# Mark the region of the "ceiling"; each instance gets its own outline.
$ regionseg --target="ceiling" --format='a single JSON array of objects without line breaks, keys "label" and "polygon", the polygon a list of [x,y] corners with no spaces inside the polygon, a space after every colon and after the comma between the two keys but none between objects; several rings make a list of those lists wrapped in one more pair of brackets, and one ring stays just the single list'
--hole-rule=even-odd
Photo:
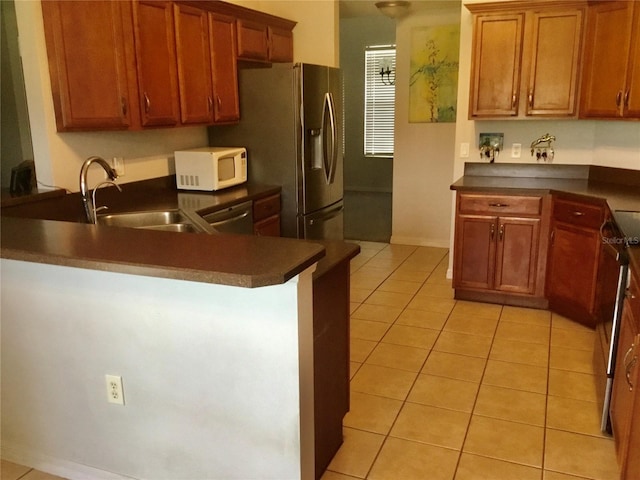
[{"label": "ceiling", "polygon": [[[376,0],[339,0],[340,10],[340,17],[345,18],[367,16],[375,16],[382,15],[375,6]],[[410,0],[410,12],[441,9],[441,8],[455,4],[459,5],[462,0]]]}]

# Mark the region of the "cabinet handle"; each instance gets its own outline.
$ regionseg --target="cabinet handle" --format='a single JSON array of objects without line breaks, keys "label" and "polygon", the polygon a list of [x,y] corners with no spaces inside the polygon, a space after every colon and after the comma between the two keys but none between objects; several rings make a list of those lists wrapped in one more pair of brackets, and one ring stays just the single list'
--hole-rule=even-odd
[{"label": "cabinet handle", "polygon": [[146,92],[144,92],[143,95],[144,95],[145,113],[149,113],[150,109],[150,101],[148,96]]},{"label": "cabinet handle", "polygon": [[551,231],[550,238],[550,244],[552,245],[554,244],[555,230],[555,229]]},{"label": "cabinet handle", "polygon": [[528,96],[528,100],[529,108],[533,108],[533,101],[534,95],[533,90],[529,92]]},{"label": "cabinet handle", "polygon": [[208,102],[209,112],[212,112],[213,110],[213,101],[211,96],[208,96]]},{"label": "cabinet handle", "polygon": [[510,204],[494,203],[489,203],[489,206],[492,207],[500,207],[498,208],[508,207],[509,205]]},{"label": "cabinet handle", "polygon": [[635,348],[635,344],[632,344],[624,356],[623,363],[625,367],[625,374],[627,383],[629,387],[629,391],[633,391],[634,386],[631,380],[631,370],[637,362],[637,356],[636,354],[628,364],[627,359],[629,355]]},{"label": "cabinet handle", "polygon": [[637,297],[628,289],[626,289],[625,292],[625,297],[629,299],[634,299]]},{"label": "cabinet handle", "polygon": [[627,90],[624,95],[624,107],[627,108],[629,107],[630,91],[631,90]]},{"label": "cabinet handle", "polygon": [[512,95],[512,108],[516,108],[517,102],[517,94],[514,92]]},{"label": "cabinet handle", "polygon": [[222,101],[220,96],[218,94],[216,97],[217,103],[219,110],[222,106]]},{"label": "cabinet handle", "polygon": [[502,241],[504,236],[504,224],[501,224],[499,230],[499,240]]},{"label": "cabinet handle", "polygon": [[573,211],[572,214],[573,216],[580,217],[585,215],[585,213],[580,211]]},{"label": "cabinet handle", "polygon": [[495,224],[492,223],[490,227],[490,238],[492,242],[495,236]]},{"label": "cabinet handle", "polygon": [[126,116],[127,114],[127,103],[125,98],[123,97],[121,97],[121,107],[123,116]]},{"label": "cabinet handle", "polygon": [[616,106],[619,107],[620,107],[622,99],[622,96],[623,92],[619,90],[616,96]]}]

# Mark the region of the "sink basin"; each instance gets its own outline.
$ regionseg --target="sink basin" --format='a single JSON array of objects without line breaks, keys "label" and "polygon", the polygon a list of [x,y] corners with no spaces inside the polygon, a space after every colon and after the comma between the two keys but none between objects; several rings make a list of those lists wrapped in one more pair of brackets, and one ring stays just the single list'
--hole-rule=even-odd
[{"label": "sink basin", "polygon": [[141,211],[122,213],[117,213],[97,216],[97,224],[107,226],[146,229],[180,232],[198,233],[207,231],[202,225],[198,224],[180,210],[174,210],[148,211]]}]

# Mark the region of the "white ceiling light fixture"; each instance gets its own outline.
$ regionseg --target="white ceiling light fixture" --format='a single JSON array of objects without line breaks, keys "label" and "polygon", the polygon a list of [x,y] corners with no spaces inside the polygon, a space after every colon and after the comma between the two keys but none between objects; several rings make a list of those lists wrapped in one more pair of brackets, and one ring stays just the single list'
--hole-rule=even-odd
[{"label": "white ceiling light fixture", "polygon": [[406,15],[409,10],[410,2],[405,0],[398,0],[394,1],[381,1],[374,4],[379,9],[381,13],[393,19],[397,19],[402,17]]}]

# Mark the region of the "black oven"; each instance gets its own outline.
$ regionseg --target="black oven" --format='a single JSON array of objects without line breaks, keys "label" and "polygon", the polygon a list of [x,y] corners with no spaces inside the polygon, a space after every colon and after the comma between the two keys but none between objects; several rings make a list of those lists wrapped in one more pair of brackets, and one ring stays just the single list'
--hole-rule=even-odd
[{"label": "black oven", "polygon": [[603,432],[611,433],[610,417],[609,412],[620,328],[625,295],[629,280],[627,247],[638,244],[638,220],[640,216],[640,212],[615,211],[614,216],[615,222],[607,221],[601,226],[602,254],[598,283],[601,287],[599,298],[601,307],[600,316],[605,322],[598,326],[605,352],[605,367],[607,380],[604,395],[604,401],[602,413],[601,428]]}]

